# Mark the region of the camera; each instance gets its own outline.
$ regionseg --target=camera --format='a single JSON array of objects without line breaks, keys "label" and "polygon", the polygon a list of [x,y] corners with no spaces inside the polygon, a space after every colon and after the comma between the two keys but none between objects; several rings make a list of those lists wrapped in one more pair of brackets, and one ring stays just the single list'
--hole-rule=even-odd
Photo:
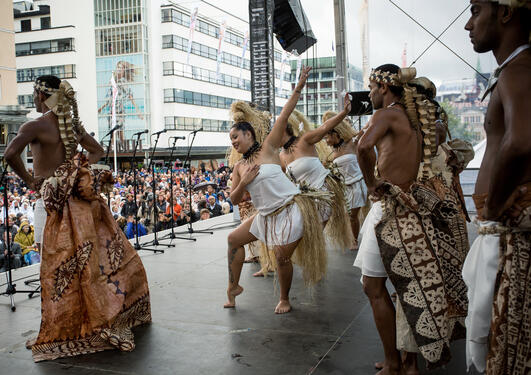
[{"label": "camera", "polygon": [[372,114],[373,110],[372,103],[369,97],[369,91],[358,91],[354,92],[349,92],[350,99],[351,103],[351,111],[349,112],[349,116],[359,116],[368,115]]}]

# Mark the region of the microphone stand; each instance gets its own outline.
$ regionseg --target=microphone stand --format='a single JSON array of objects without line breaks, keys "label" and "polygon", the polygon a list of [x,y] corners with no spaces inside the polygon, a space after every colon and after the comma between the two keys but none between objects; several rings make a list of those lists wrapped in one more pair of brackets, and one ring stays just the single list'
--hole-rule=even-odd
[{"label": "microphone stand", "polygon": [[[109,140],[107,146],[105,159],[104,164],[110,167],[108,164],[109,153],[110,149],[114,134],[115,128],[112,128],[110,132],[106,135],[104,136],[100,142],[103,142],[103,139],[109,135],[110,135]],[[105,193],[107,197],[107,201],[109,209],[110,209],[110,192]]]},{"label": "microphone stand", "polygon": [[174,137],[174,139],[171,150],[170,155],[169,163],[170,173],[170,203],[171,209],[170,207],[171,215],[171,233],[170,233],[160,238],[164,240],[168,238],[171,239],[170,243],[175,239],[180,239],[196,241],[196,238],[186,237],[179,237],[175,235],[174,226],[174,207],[173,203],[174,199],[173,192],[173,158],[175,147],[177,141],[177,137]]},{"label": "microphone stand", "polygon": [[9,223],[9,218],[8,211],[9,207],[7,189],[7,180],[6,176],[7,170],[7,165],[6,165],[0,177],[0,187],[3,191],[4,207],[4,224],[6,237],[5,242],[4,248],[7,249],[7,256],[3,259],[5,259],[6,269],[7,287],[5,292],[1,293],[1,295],[8,295],[10,298],[11,309],[13,312],[17,310],[14,301],[14,295],[17,293],[28,293],[30,299],[34,293],[38,293],[40,287],[34,290],[16,290],[16,284],[13,284],[11,266],[11,254],[12,256]]},{"label": "microphone stand", "polygon": [[[187,154],[185,161],[183,164],[184,166],[188,165],[188,193],[190,212],[193,213],[192,202],[192,185],[191,164],[191,160],[190,155],[193,143],[195,139],[196,135],[198,131],[192,131],[193,137],[188,147]],[[187,233],[191,236],[195,233],[202,233],[213,234],[213,231],[199,230],[194,230],[192,225],[193,217],[191,216],[188,223],[188,227],[187,231],[183,232],[177,232],[177,234],[183,234]]]},{"label": "microphone stand", "polygon": [[135,221],[133,225],[135,226],[135,242],[133,246],[135,250],[144,250],[151,251],[155,253],[159,252],[164,253],[164,250],[146,248],[141,246],[139,242],[138,229],[138,214],[137,191],[136,168],[135,162],[135,158],[137,149],[137,146],[139,143],[140,136],[146,133],[136,133],[137,139],[134,145],[131,163],[133,168],[133,186],[135,209]]},{"label": "microphone stand", "polygon": [[[158,230],[157,232],[158,216],[159,212],[156,204],[157,202],[155,192],[156,188],[155,177],[155,169],[153,161],[154,156],[158,141],[161,133],[160,132],[156,134],[156,138],[154,146],[151,153],[148,170],[151,169],[152,175],[152,188],[154,197],[153,209],[155,210],[154,215],[154,240],[143,243],[141,246],[151,244],[155,246],[159,246],[176,247],[172,244],[163,244],[159,243],[157,236]],[[163,253],[163,250],[155,250]]]}]

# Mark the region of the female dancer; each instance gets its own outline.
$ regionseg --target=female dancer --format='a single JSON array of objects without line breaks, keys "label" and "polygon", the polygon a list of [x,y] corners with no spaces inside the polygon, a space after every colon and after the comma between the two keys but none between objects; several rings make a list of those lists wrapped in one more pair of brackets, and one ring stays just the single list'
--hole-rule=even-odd
[{"label": "female dancer", "polygon": [[283,148],[280,154],[282,165],[288,175],[297,183],[303,183],[311,188],[332,192],[331,204],[325,203],[319,206],[319,213],[324,228],[330,218],[330,224],[327,228],[333,240],[343,249],[351,247],[353,240],[352,231],[346,220],[347,217],[344,189],[340,176],[334,176],[329,169],[325,168],[319,159],[316,144],[322,140],[326,134],[339,125],[350,111],[351,106],[348,94],[345,96],[344,109],[341,113],[329,119],[316,129],[310,129],[307,121],[303,122],[300,114],[290,116],[290,120],[282,138]]},{"label": "female dancer", "polygon": [[[352,249],[358,249],[357,239],[360,227],[358,216],[360,208],[365,205],[367,197],[367,188],[363,179],[363,176],[357,160],[357,144],[351,140],[356,134],[349,123],[343,120],[339,125],[327,133],[326,138],[327,144],[334,148],[331,156],[333,162],[338,168],[340,172],[343,176],[346,187],[345,194],[350,217],[350,222],[353,235]],[[329,111],[322,116],[325,123],[330,117],[337,115],[333,112]]]},{"label": "female dancer", "polygon": [[319,221],[316,209],[315,196],[300,191],[287,177],[282,171],[278,151],[282,144],[282,138],[288,119],[298,100],[306,81],[311,68],[305,67],[302,71],[298,84],[263,143],[259,144],[256,140],[255,130],[250,123],[235,123],[230,132],[231,142],[236,151],[244,154],[243,159],[234,166],[231,199],[234,204],[238,204],[246,191],[250,193],[253,203],[258,211],[256,216],[245,221],[228,236],[228,262],[229,278],[227,294],[228,302],[223,306],[228,308],[235,307],[235,297],[242,293],[243,289],[239,284],[240,275],[244,259],[244,245],[257,239],[272,247],[275,254],[280,287],[280,301],[274,310],[278,314],[290,312],[289,291],[292,280],[293,268],[290,260],[295,251],[295,261],[302,266],[304,279],[308,283],[317,283],[326,273],[326,256],[322,231],[311,230]]}]

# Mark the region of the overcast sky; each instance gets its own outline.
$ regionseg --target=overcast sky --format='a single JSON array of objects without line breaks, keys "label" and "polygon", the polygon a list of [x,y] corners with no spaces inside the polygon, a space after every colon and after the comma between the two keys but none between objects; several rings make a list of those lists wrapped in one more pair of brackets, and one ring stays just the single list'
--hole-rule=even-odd
[{"label": "overcast sky", "polygon": [[[388,0],[369,0],[370,67],[374,67],[386,63],[394,63],[400,66],[404,46],[407,42],[407,61],[409,65],[434,39],[399,10]],[[468,5],[468,0],[392,0],[434,34],[438,36]],[[426,76],[438,84],[444,80],[472,78],[475,72],[437,41],[419,60],[415,65],[419,75]],[[334,39],[334,21],[333,0],[300,0],[317,39],[316,50],[317,56],[329,56],[335,54],[332,50],[332,43]],[[474,52],[468,36],[468,32],[464,30],[464,26],[470,15],[470,9],[466,11],[440,39],[473,66],[476,67],[479,55]],[[347,39],[349,62],[361,68],[360,34],[358,16],[361,0],[346,0]],[[206,0],[210,3],[220,7],[244,19],[248,20],[248,0]],[[483,71],[492,71],[497,65],[491,53],[480,55],[481,67]],[[187,6],[193,2],[175,0],[176,2]]]}]

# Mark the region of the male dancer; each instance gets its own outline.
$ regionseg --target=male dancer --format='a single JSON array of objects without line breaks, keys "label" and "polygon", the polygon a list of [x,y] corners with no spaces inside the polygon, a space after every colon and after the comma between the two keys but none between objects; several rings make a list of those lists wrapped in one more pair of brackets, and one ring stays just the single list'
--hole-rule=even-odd
[{"label": "male dancer", "polygon": [[529,41],[531,26],[531,1],[482,1],[472,0],[471,16],[465,27],[469,33],[474,50],[479,53],[492,51],[499,65],[490,81],[486,93],[491,95],[485,121],[487,145],[476,183],[474,196],[479,224],[479,234],[470,251],[463,270],[463,276],[467,283],[470,302],[467,324],[467,363],[490,375],[531,374],[531,128],[530,124],[531,110],[529,103],[531,95],[531,52]]},{"label": "male dancer", "polygon": [[[451,237],[451,232],[445,223],[437,221],[440,216],[459,214],[455,207],[440,199],[424,180],[429,174],[430,160],[435,147],[435,109],[407,84],[414,76],[414,69],[400,69],[395,65],[389,64],[381,66],[372,72],[370,78],[371,100],[376,110],[358,145],[360,164],[370,193],[375,202],[366,220],[366,224],[355,265],[362,270],[364,289],[369,298],[378,330],[384,346],[385,362],[380,374],[397,374],[402,371],[412,374],[418,374],[414,355],[408,355],[402,365],[396,345],[395,309],[385,285],[388,276],[397,292],[397,297],[411,331],[414,343],[431,368],[445,364],[450,358],[449,341],[462,334],[463,314],[455,316],[455,311],[466,310],[466,295],[463,280],[451,276],[460,272],[453,245],[444,240]],[[426,175],[417,180],[421,159]],[[376,162],[374,146],[378,151],[377,169],[375,177],[374,167]]]},{"label": "male dancer", "polygon": [[[89,163],[95,163],[103,154],[103,149],[92,137],[85,132],[77,116],[77,103],[70,85],[54,76],[41,76],[34,82],[34,99],[37,111],[44,114],[40,118],[24,123],[4,153],[8,163],[30,188],[36,190],[42,199],[47,215],[43,238],[42,260],[40,269],[42,318],[39,335],[34,342],[28,341],[27,346],[32,348],[34,361],[47,360],[117,348],[123,351],[134,350],[132,327],[151,321],[149,294],[145,271],[139,257],[117,225],[105,203],[94,186],[94,176],[90,170]],[[31,145],[34,161],[34,177],[27,171],[20,154],[29,143]],[[79,143],[88,151],[88,159],[82,154],[75,154]]]}]

